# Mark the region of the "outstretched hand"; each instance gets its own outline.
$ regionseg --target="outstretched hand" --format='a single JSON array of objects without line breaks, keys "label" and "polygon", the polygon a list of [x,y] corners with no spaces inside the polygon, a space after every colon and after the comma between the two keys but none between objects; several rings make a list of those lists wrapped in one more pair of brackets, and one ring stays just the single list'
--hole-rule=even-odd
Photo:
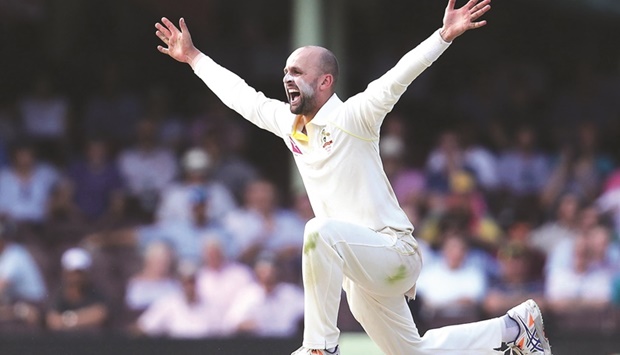
[{"label": "outstretched hand", "polygon": [[200,53],[193,44],[191,35],[183,18],[180,19],[179,24],[180,30],[170,21],[166,17],[162,18],[162,23],[156,23],[155,26],[157,30],[156,34],[164,43],[167,47],[159,45],[157,48],[160,52],[166,54],[180,62],[189,63]]},{"label": "outstretched hand", "polygon": [[443,39],[448,42],[452,42],[457,37],[469,30],[479,28],[487,24],[485,20],[477,21],[480,17],[490,10],[491,6],[490,5],[491,0],[471,0],[465,5],[459,9],[455,9],[455,4],[456,0],[449,0],[444,16],[442,29],[440,30],[440,34]]}]

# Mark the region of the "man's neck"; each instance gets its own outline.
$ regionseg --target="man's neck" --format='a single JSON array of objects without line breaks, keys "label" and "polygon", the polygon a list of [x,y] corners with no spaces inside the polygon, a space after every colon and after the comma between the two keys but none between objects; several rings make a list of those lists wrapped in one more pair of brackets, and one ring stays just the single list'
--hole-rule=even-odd
[{"label": "man's neck", "polygon": [[302,128],[305,129],[305,126],[312,121],[316,114],[307,114],[305,115],[300,115],[300,119],[299,121],[302,126],[303,124]]},{"label": "man's neck", "polygon": [[313,120],[318,113],[322,108],[331,98],[334,94],[335,93],[331,93],[325,97],[321,100],[320,99],[320,104],[316,106],[316,111],[304,114],[301,114],[300,117],[299,122],[303,122],[304,127]]}]

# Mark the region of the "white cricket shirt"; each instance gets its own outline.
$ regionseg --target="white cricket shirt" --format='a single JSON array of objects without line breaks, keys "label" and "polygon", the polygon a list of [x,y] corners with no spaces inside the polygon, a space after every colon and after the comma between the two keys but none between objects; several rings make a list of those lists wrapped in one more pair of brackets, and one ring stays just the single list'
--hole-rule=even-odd
[{"label": "white cricket shirt", "polygon": [[314,212],[317,217],[332,218],[368,227],[376,231],[393,232],[397,234],[411,234],[413,227],[400,207],[383,169],[379,153],[379,139],[381,123],[411,82],[437,59],[449,45],[437,32],[405,55],[392,69],[369,85],[366,90],[342,102],[335,93],[306,126],[307,136],[296,130],[297,116],[291,113],[288,103],[268,98],[245,83],[241,78],[219,65],[202,53],[192,64],[195,72],[220,99],[225,104],[256,125],[281,137],[293,155],[307,191]]}]

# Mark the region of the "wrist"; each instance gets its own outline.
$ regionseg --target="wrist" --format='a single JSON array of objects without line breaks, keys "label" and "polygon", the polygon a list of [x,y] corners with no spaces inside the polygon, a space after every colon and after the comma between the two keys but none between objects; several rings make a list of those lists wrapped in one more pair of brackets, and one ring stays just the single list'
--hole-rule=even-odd
[{"label": "wrist", "polygon": [[193,66],[194,62],[200,57],[198,56],[202,53],[199,50],[194,47],[194,48],[191,49],[186,56],[186,62],[191,65]]},{"label": "wrist", "polygon": [[444,28],[446,27],[442,27],[439,32],[440,35],[443,40],[448,43],[451,43],[457,36],[453,34],[451,30]]}]

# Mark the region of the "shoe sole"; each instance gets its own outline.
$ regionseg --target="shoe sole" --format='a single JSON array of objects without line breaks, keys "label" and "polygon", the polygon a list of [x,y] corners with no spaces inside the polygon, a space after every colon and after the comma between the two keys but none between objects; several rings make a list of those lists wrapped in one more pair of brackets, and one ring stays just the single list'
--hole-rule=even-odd
[{"label": "shoe sole", "polygon": [[539,336],[541,343],[543,349],[544,355],[552,355],[551,348],[549,341],[546,336],[544,330],[544,323],[542,313],[538,305],[532,300],[528,300],[527,305],[533,309],[533,313],[539,315],[540,323],[535,320],[534,324],[536,331]]}]

